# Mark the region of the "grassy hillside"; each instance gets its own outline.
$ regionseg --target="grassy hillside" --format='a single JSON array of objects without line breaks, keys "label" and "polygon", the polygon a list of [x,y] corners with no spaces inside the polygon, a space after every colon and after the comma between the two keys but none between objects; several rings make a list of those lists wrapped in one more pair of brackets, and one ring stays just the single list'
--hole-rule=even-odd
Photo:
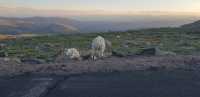
[{"label": "grassy hillside", "polygon": [[191,32],[200,32],[200,28],[199,30],[200,26],[200,20],[198,21],[196,21],[192,23],[183,25],[181,27],[183,30]]},{"label": "grassy hillside", "polygon": [[7,35],[1,35],[0,33],[0,41],[9,40],[13,40],[17,38],[15,36]]},{"label": "grassy hillside", "polygon": [[10,34],[14,35],[21,34],[69,34],[74,33],[80,31],[77,28],[71,25],[72,20],[65,18],[51,18],[39,17],[15,18],[10,18],[0,17],[0,33],[3,34]]},{"label": "grassy hillside", "polygon": [[151,29],[136,31],[128,31],[121,33],[112,32],[110,33],[100,33],[82,34],[68,35],[46,36],[35,37],[21,38],[14,40],[1,41],[1,43],[4,43],[8,45],[7,47],[2,49],[2,50],[8,52],[9,57],[30,57],[43,59],[47,61],[53,61],[61,49],[62,48],[67,48],[74,47],[79,49],[83,52],[87,51],[90,47],[91,42],[93,38],[94,38],[98,35],[101,35],[112,42],[113,46],[113,49],[124,54],[128,54],[132,53],[134,54],[138,52],[143,48],[154,47],[158,47],[162,50],[170,51],[174,52],[178,54],[198,54],[200,50],[200,37],[198,33],[194,33],[180,32],[177,29],[173,28],[163,28],[161,29]]}]

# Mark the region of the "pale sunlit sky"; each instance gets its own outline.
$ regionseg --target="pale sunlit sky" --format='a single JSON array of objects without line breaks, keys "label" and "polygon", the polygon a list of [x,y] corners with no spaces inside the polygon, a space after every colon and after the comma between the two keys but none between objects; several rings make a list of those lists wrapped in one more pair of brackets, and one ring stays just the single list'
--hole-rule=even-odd
[{"label": "pale sunlit sky", "polygon": [[43,10],[68,10],[85,11],[93,11],[97,10],[102,11],[106,11],[122,13],[128,12],[143,11],[150,11],[177,12],[200,12],[200,0],[0,0],[0,7],[9,7],[13,8],[14,7],[29,8]]}]

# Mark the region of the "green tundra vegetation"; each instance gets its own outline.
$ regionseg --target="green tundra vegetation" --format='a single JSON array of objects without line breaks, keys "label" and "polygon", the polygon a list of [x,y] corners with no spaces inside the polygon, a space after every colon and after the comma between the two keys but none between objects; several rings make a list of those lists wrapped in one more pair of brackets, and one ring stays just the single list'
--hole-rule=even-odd
[{"label": "green tundra vegetation", "polygon": [[97,33],[91,33],[64,35],[56,35],[40,36],[34,37],[18,38],[15,40],[9,40],[1,41],[1,43],[8,45],[4,48],[1,48],[2,51],[7,52],[9,57],[17,57],[22,58],[26,57],[35,58],[41,59],[47,61],[45,62],[50,62],[54,60],[55,58],[63,48],[70,48],[72,47],[77,48],[82,52],[87,52],[90,48],[90,46],[92,39],[99,35],[103,36],[104,37],[108,40],[112,42],[113,50],[125,54],[135,54],[142,50],[143,48],[156,47],[160,48],[161,50],[174,52],[177,54],[183,55],[187,54],[199,54],[200,48],[200,33],[196,32],[191,33],[179,30],[180,29],[174,28],[160,28],[156,29],[133,30],[122,32]]}]

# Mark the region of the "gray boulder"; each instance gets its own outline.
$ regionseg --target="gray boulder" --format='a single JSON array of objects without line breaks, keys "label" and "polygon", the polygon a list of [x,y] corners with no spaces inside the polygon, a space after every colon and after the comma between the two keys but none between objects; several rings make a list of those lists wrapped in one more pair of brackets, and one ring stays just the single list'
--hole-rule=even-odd
[{"label": "gray boulder", "polygon": [[140,52],[136,55],[139,55],[152,56],[156,55],[156,48],[146,48],[144,49]]},{"label": "gray boulder", "polygon": [[44,63],[44,61],[39,59],[33,58],[22,58],[21,61],[21,63],[28,64],[40,64]]}]

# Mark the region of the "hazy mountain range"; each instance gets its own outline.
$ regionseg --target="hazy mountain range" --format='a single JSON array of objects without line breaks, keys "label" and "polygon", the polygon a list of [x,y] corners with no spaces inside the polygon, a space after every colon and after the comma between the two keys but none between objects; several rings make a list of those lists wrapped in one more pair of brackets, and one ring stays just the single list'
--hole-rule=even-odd
[{"label": "hazy mountain range", "polygon": [[79,30],[74,27],[70,25],[70,21],[72,20],[57,18],[42,18],[38,17],[28,18],[5,18],[1,17],[0,20],[0,33],[7,34],[17,34],[32,33],[36,34],[53,33],[59,33],[72,32],[76,32]]},{"label": "hazy mountain range", "polygon": [[0,9],[0,34],[24,34],[28,33],[41,34],[45,34],[49,33],[54,34],[66,33],[67,34],[80,32],[78,33],[92,32],[96,32],[117,31],[121,31],[139,29],[147,28],[168,27],[177,27],[186,24],[191,23],[195,21],[200,20],[200,15],[199,13],[183,12],[168,12],[152,11],[144,12],[146,11],[138,12],[129,12],[121,13],[109,12],[101,10],[86,11],[70,10],[41,10],[32,8],[16,7],[9,7],[1,6]]},{"label": "hazy mountain range", "polygon": [[200,32],[200,20],[194,22],[193,23],[182,25],[181,28],[186,31],[195,32]]},{"label": "hazy mountain range", "polygon": [[147,28],[168,27],[175,27],[190,23],[195,21],[199,19],[198,18],[192,17],[180,17],[160,16],[104,16],[98,17],[86,16],[84,17],[76,17],[77,19],[66,18],[56,17],[22,17],[18,18],[8,17],[0,17],[0,34],[25,34],[29,33],[38,34],[65,34],[76,33],[95,32],[116,31],[122,31],[136,29]]}]

